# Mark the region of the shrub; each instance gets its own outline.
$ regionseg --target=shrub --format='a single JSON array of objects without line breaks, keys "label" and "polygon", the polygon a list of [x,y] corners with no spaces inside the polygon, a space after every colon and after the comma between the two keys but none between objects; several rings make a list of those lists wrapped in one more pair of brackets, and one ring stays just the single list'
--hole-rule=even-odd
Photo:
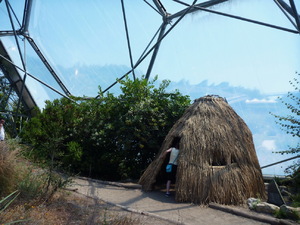
[{"label": "shrub", "polygon": [[152,81],[141,79],[132,80],[128,79],[120,81],[122,93],[118,96],[109,93],[101,95],[99,99],[76,99],[78,104],[66,99],[57,99],[52,102],[47,101],[45,109],[25,125],[22,135],[23,140],[32,145],[31,156],[50,165],[54,168],[70,169],[74,172],[94,177],[109,180],[130,179],[137,179],[155,156],[168,132],[175,122],[179,118],[190,103],[188,96],[183,96],[176,90],[171,93],[165,92],[170,81],[164,81],[156,88],[154,84],[156,78]]}]

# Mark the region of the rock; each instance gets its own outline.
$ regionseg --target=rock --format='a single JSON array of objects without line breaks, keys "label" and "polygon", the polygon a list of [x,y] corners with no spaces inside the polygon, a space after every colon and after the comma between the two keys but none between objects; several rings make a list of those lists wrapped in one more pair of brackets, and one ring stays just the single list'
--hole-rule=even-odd
[{"label": "rock", "polygon": [[280,211],[285,215],[287,216],[285,217],[295,220],[299,220],[300,218],[300,208],[296,208],[285,205],[281,205],[283,206],[280,206]]},{"label": "rock", "polygon": [[252,210],[256,208],[256,205],[261,201],[258,199],[254,198],[250,198],[247,200],[247,204],[250,210],[251,209]]},{"label": "rock", "polygon": [[258,203],[255,208],[256,211],[259,212],[263,213],[274,214],[277,210],[278,212],[280,208],[277,206],[276,205],[264,202],[260,202],[262,203]]},{"label": "rock", "polygon": [[275,205],[280,206],[285,204],[285,202],[281,194],[278,186],[275,180],[273,179],[271,183],[268,186],[268,198],[267,202]]}]

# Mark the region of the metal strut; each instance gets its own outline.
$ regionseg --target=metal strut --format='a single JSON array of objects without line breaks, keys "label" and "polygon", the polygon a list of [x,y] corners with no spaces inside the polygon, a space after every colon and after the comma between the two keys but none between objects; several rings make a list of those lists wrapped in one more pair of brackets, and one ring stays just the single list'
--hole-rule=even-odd
[{"label": "metal strut", "polygon": [[153,55],[152,56],[147,70],[145,79],[147,79],[147,81],[150,77],[151,72],[157,55],[161,42],[161,40],[163,36],[165,33],[166,28],[168,24],[166,21],[164,21],[160,30],[159,36],[158,37],[158,41],[156,46],[153,52]]},{"label": "metal strut", "polygon": [[128,30],[126,16],[125,9],[123,0],[121,0],[122,7],[123,17],[125,27],[126,35],[127,42],[129,54],[131,66],[134,80],[135,80],[135,73],[133,67],[132,51],[131,50],[130,42]]},{"label": "metal strut", "polygon": [[67,96],[71,96],[71,94],[63,83],[58,76],[46,59],[34,41],[31,37],[27,36],[25,36],[26,39],[30,44],[40,58],[41,60],[47,68],[52,75],[53,77],[59,85],[63,91]]},{"label": "metal strut", "polygon": [[[15,64],[9,59],[5,57],[0,54],[0,66],[5,63],[5,67],[12,67],[16,72],[13,74],[18,76],[14,76],[15,80],[15,83],[23,81],[22,80],[19,74],[16,69],[18,69],[24,72],[26,71],[24,70],[20,67]],[[62,93],[44,82],[40,80],[31,74],[27,72],[28,77],[29,76],[43,85],[55,92],[63,97],[64,97],[74,102],[76,102],[75,101],[71,99],[67,96]],[[2,48],[4,49],[4,47],[1,41],[0,42],[0,53],[3,51]],[[11,75],[9,74],[7,77],[8,77]],[[15,77],[17,77],[17,81],[16,79]],[[8,57],[7,53],[6,56]],[[11,83],[13,83],[12,81]],[[36,104],[35,105],[36,107]]]},{"label": "metal strut", "polygon": [[[182,19],[189,11],[193,5],[198,1],[196,0],[194,0],[194,1],[191,6],[186,9],[186,12],[182,15],[181,16],[167,32],[157,41],[155,45],[150,48],[146,54],[137,61],[133,68],[135,69],[152,51],[152,50],[156,48],[157,46],[168,34]],[[105,93],[107,91],[116,84],[117,84],[118,81],[115,82],[103,91],[102,92],[101,94]],[[130,70],[121,77],[117,80],[121,80],[125,77],[130,73],[133,71],[131,70]],[[100,96],[101,95],[97,95],[96,98],[99,98]]]},{"label": "metal strut", "polygon": [[299,16],[295,5],[294,0],[290,0],[290,2],[291,8],[294,14],[294,18],[298,27],[298,31],[300,34],[300,16]]},{"label": "metal strut", "polygon": [[182,18],[182,16],[193,12],[199,9],[195,8],[198,6],[204,7],[208,7],[224,2],[229,0],[213,0],[206,2],[195,4],[198,1],[196,1],[191,5],[186,4],[187,8],[177,13],[172,15],[168,13],[162,4],[159,0],[153,0],[154,3],[158,9],[158,10],[163,16],[163,22],[161,30],[158,39],[157,43],[158,43],[155,48],[151,59],[148,68],[146,75],[146,79],[149,79],[155,61],[157,56],[161,41],[162,37],[164,37],[164,34],[166,27],[172,19],[179,17]]},{"label": "metal strut", "polygon": [[12,17],[10,8],[10,4],[9,4],[8,0],[5,0],[6,5],[8,14],[9,16],[11,25],[13,30],[15,41],[17,45],[18,51],[22,64],[23,68],[25,71],[24,76],[22,80],[21,88],[20,89],[19,100],[17,104],[16,112],[18,113],[19,111],[21,102],[23,98],[23,95],[24,91],[26,88],[25,84],[27,76],[26,64],[24,59],[21,53],[21,50],[19,42],[17,38],[17,34],[16,31]]},{"label": "metal strut", "polygon": [[285,10],[283,6],[282,8],[282,5],[277,1],[279,0],[274,0],[274,1],[276,4],[280,9],[284,15],[285,15],[295,28],[296,29],[299,31],[299,29],[296,23],[295,25],[295,22],[293,21],[292,20],[288,14]]},{"label": "metal strut", "polygon": [[[13,22],[11,18],[11,22],[13,29],[12,31],[8,30],[9,31],[0,31],[0,36],[15,36],[17,46],[18,45],[19,46],[17,39],[16,40],[17,35],[22,35],[30,44],[39,57],[53,77],[65,94],[65,95],[70,96],[72,95],[67,88],[60,79],[59,77],[51,66],[48,62],[39,48],[34,41],[29,35],[28,28],[30,20],[31,11],[32,5],[32,1],[34,0],[26,0],[25,3],[23,17],[22,25],[21,25],[20,29],[16,30],[14,28]],[[8,0],[5,0],[5,1],[7,5],[7,9],[10,16],[10,12],[9,8],[11,8]],[[22,56],[20,56],[23,64],[23,68],[25,64],[23,61]],[[21,51],[18,46],[19,54]],[[17,19],[18,23],[20,22]]]},{"label": "metal strut", "polygon": [[162,4],[159,0],[153,0],[154,3],[158,10],[162,16],[163,20],[163,24],[162,24],[158,38],[157,44],[155,48],[154,49],[149,65],[147,70],[145,79],[149,80],[151,72],[157,55],[159,48],[160,48],[161,40],[165,32],[167,26],[169,22],[168,18],[168,14],[166,10]]},{"label": "metal strut", "polygon": [[23,16],[22,27],[21,25],[20,32],[23,33],[28,33],[28,30],[30,18],[32,6],[32,0],[26,0],[25,3],[24,11]]},{"label": "metal strut", "polygon": [[[256,24],[261,25],[268,27],[274,28],[276,29],[285,31],[298,34],[300,32],[293,30],[283,27],[277,26],[275,25],[262,22],[246,18],[229,14],[220,12],[218,11],[212,10],[199,6],[194,6],[196,9],[212,13],[228,17],[244,21],[249,22]],[[186,3],[178,0],[172,0],[179,3],[180,3],[184,5],[188,6],[190,5]]]},{"label": "metal strut", "polygon": [[285,162],[291,160],[298,158],[300,158],[300,155],[297,155],[297,156],[290,158],[277,162],[264,166],[261,167],[261,169],[262,169],[275,165]]}]

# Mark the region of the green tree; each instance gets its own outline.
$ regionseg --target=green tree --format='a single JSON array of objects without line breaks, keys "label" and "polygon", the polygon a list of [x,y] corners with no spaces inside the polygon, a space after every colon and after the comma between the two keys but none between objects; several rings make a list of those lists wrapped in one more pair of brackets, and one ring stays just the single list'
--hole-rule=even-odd
[{"label": "green tree", "polygon": [[143,78],[132,80],[126,78],[120,82],[122,94],[115,96],[110,93],[103,94],[99,99],[83,99],[77,98],[78,105],[66,99],[55,100],[52,102],[48,101],[44,110],[40,113],[27,124],[22,135],[24,141],[33,144],[32,154],[41,159],[47,160],[51,159],[61,164],[64,168],[68,167],[77,172],[102,179],[113,180],[132,178],[138,178],[142,172],[155,156],[169,130],[179,118],[190,103],[189,97],[181,95],[178,90],[168,94],[166,89],[171,81],[164,80],[158,87],[154,87],[157,77],[150,81]]},{"label": "green tree", "polygon": [[118,110],[117,120],[114,120],[113,126],[117,128],[114,136],[116,139],[115,143],[121,160],[119,170],[123,177],[139,177],[141,170],[145,169],[145,166],[149,164],[159,150],[160,146],[169,130],[179,118],[190,103],[189,98],[180,94],[178,90],[172,93],[167,93],[166,89],[171,81],[164,80],[156,89],[154,85],[157,77],[152,81],[148,81],[144,79],[129,80],[128,78],[120,82],[121,86],[122,94],[118,96],[117,106]]},{"label": "green tree", "polygon": [[[279,97],[280,102],[285,105],[285,107],[289,110],[290,114],[284,116],[271,113],[276,119],[276,123],[280,126],[282,130],[294,137],[300,137],[300,122],[299,118],[300,112],[299,105],[300,107],[300,99],[299,92],[300,94],[299,85],[299,78],[300,74],[296,72],[296,76],[299,76],[290,81],[291,86],[296,90],[292,92],[288,92],[286,98]],[[300,186],[299,170],[300,172],[300,159],[298,161],[291,165],[286,168],[285,171],[287,174],[291,174],[293,176],[298,176],[299,181],[298,182]],[[295,147],[289,146],[289,150],[275,152],[282,154],[295,154],[300,155],[300,146],[299,141]]]},{"label": "green tree", "polygon": [[25,126],[21,136],[26,142],[33,146],[33,149],[29,152],[36,160],[43,161],[47,164],[52,164],[49,168],[56,168],[61,164],[66,166],[75,165],[77,161],[79,161],[82,154],[82,148],[76,141],[76,135],[74,139],[74,124],[77,118],[77,108],[75,104],[67,99],[63,98],[59,100],[57,99],[52,102],[50,101],[46,101],[46,105],[43,111],[38,112],[36,116],[31,119]]}]

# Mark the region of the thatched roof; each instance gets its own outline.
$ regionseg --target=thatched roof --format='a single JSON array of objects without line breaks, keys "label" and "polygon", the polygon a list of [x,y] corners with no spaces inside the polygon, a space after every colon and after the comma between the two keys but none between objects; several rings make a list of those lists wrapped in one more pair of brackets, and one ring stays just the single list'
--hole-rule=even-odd
[{"label": "thatched roof", "polygon": [[177,179],[175,187],[176,195],[176,201],[183,202],[204,203],[215,202],[223,204],[243,204],[248,197],[265,197],[265,189],[261,171],[254,146],[251,132],[245,123],[229,105],[224,98],[216,96],[206,96],[196,100],[185,112],[181,118],[176,122],[166,137],[156,158],[148,167],[140,179],[139,183],[141,184],[144,190],[151,190],[156,181],[158,175],[165,172],[165,159],[161,157],[165,150],[169,148],[174,138],[179,137],[181,138],[179,149]]}]

